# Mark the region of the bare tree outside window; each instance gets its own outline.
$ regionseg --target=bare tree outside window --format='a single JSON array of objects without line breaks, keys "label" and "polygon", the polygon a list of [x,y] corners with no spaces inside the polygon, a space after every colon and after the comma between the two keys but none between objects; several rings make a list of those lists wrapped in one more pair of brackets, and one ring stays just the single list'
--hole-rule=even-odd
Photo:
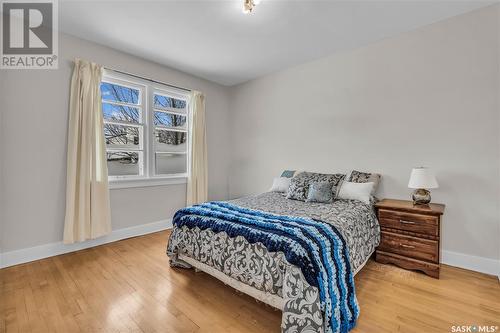
[{"label": "bare tree outside window", "polygon": [[[155,125],[163,125],[161,126],[176,128],[185,126],[186,121],[186,116],[176,114],[160,112],[155,112]],[[183,110],[187,106],[185,101],[165,96],[154,94],[154,107],[158,109],[169,110],[176,109]],[[179,145],[185,143],[186,139],[186,132],[166,131],[156,131],[157,139],[159,143],[171,145]]]},{"label": "bare tree outside window", "polygon": [[[128,176],[185,175],[187,171],[187,142],[188,138],[187,97],[177,92],[169,92],[168,87],[164,89],[142,82],[105,75],[101,84],[102,108],[104,123],[104,135],[107,148],[108,176]],[[152,103],[148,103],[143,99],[152,95]],[[154,92],[150,95],[148,92],[150,88]],[[150,142],[153,144],[144,144]]]}]

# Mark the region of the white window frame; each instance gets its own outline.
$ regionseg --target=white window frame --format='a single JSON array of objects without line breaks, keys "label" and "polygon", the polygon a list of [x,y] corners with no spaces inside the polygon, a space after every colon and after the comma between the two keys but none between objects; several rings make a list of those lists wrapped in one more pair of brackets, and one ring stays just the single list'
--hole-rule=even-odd
[{"label": "white window frame", "polygon": [[[189,98],[189,92],[146,80],[107,70],[103,70],[102,82],[107,82],[139,90],[139,106],[126,104],[126,106],[141,108],[140,125],[131,125],[136,127],[142,125],[143,130],[142,135],[139,140],[142,147],[143,164],[142,175],[108,176],[109,184],[110,189],[153,186],[175,184],[182,184],[186,183],[190,172],[190,145],[191,135],[190,131]],[[154,95],[157,94],[187,101],[186,106],[185,113],[176,113],[187,117],[185,127],[187,148],[185,153],[186,155],[186,172],[177,174],[157,175],[155,168],[155,157],[156,153],[155,146],[156,142],[155,137],[154,110]],[[106,145],[106,151],[111,150],[116,150],[135,151],[140,149],[116,148],[109,149]],[[103,122],[129,126],[131,123],[125,122],[107,121]],[[171,113],[175,113],[175,109],[167,112]],[[103,100],[104,104],[109,102]],[[169,127],[164,129],[172,130]]]},{"label": "white window frame", "polygon": [[[181,115],[186,117],[186,123],[183,129],[177,129],[154,125],[154,120],[151,121],[152,137],[152,145],[150,149],[151,152],[150,157],[150,163],[152,163],[152,169],[154,177],[159,178],[176,178],[183,177],[187,179],[190,171],[189,168],[190,165],[189,160],[190,139],[190,130],[189,101],[189,95],[185,92],[155,83],[150,84],[152,89],[148,90],[150,94],[149,99],[151,102],[151,112],[150,110],[151,119],[153,119],[155,111],[164,111],[167,113]],[[156,153],[169,153],[166,151],[157,151],[156,147],[155,133],[155,128],[161,128],[164,130],[186,132],[186,151],[183,153],[186,154],[186,173],[164,175],[156,175],[156,167],[155,158]],[[181,112],[171,109],[154,109],[154,95],[156,94],[186,101],[185,111]],[[172,152],[171,153],[179,154],[180,152]]]}]

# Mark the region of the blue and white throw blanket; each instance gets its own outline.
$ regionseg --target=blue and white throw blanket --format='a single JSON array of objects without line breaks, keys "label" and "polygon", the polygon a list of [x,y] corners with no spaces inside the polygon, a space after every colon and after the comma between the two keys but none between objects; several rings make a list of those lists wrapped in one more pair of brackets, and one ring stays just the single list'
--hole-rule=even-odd
[{"label": "blue and white throw blanket", "polygon": [[310,285],[318,288],[323,315],[323,325],[325,332],[348,332],[354,327],[359,314],[359,308],[355,294],[353,274],[349,259],[348,248],[344,239],[335,226],[318,220],[307,218],[279,215],[241,207],[227,202],[210,202],[178,210],[173,219],[174,228],[198,228],[202,230],[210,229],[214,233],[225,232],[231,238],[242,236],[250,243],[262,243],[269,252],[282,252],[289,263],[300,268],[305,279]]}]

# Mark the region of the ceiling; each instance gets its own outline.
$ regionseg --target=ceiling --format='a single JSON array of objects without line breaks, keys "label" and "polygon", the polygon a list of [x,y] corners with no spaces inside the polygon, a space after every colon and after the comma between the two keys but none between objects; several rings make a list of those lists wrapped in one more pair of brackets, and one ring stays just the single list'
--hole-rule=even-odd
[{"label": "ceiling", "polygon": [[62,31],[86,39],[225,85],[234,85],[282,69],[319,58],[337,52],[354,48],[488,5],[495,1],[335,1],[289,1],[263,0],[251,14],[243,15],[241,8],[243,0],[211,1],[82,1],[64,0],[59,2],[60,19],[59,24]]}]

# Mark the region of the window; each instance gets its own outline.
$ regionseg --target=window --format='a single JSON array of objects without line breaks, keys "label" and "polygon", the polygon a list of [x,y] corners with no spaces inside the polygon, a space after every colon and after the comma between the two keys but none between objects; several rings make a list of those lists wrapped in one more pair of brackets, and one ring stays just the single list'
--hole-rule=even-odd
[{"label": "window", "polygon": [[107,155],[108,175],[111,182],[121,181],[155,180],[187,177],[188,172],[188,96],[185,92],[176,90],[164,85],[158,84],[124,75],[115,75],[111,72],[105,72],[101,85],[102,107]]},{"label": "window", "polygon": [[155,170],[157,175],[170,174],[179,174],[187,172],[187,116],[186,101],[181,99],[174,98],[159,91],[155,91],[153,107],[154,113],[155,139]]}]

